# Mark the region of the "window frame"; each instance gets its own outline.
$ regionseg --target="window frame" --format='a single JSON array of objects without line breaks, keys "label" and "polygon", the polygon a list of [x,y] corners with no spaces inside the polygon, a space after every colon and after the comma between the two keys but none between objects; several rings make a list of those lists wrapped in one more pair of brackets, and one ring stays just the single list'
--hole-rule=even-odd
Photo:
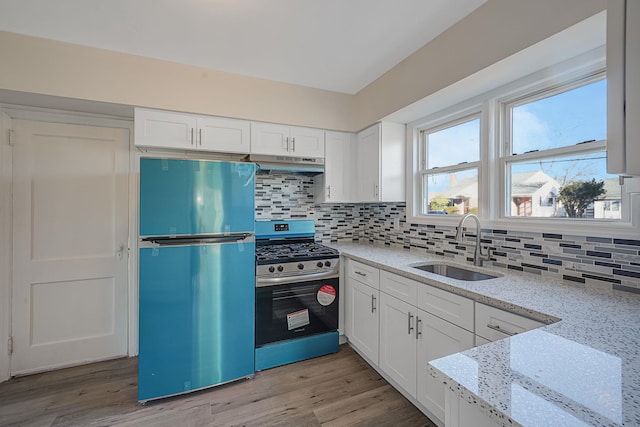
[{"label": "window frame", "polygon": [[[424,181],[427,176],[445,173],[460,172],[472,170],[476,169],[478,178],[478,209],[480,213],[481,190],[480,181],[482,170],[482,131],[483,121],[481,108],[472,108],[461,111],[444,120],[427,125],[418,129],[419,139],[419,169],[417,172],[419,177],[420,195],[420,204],[419,211],[421,216],[432,217],[436,214],[428,214],[428,207],[427,192]],[[454,127],[461,124],[469,122],[474,120],[479,120],[479,138],[478,147],[479,153],[478,160],[473,162],[466,162],[444,166],[427,168],[428,156],[427,136],[431,133]],[[454,215],[459,218],[462,215]]]},{"label": "window frame", "polygon": [[[429,215],[421,214],[423,188],[421,183],[422,153],[422,130],[435,129],[480,112],[480,163],[478,177],[479,216],[484,228],[511,229],[526,232],[546,232],[567,235],[617,236],[625,237],[640,230],[640,219],[634,219],[631,213],[640,210],[640,197],[631,197],[640,190],[640,178],[626,179],[621,189],[622,194],[621,219],[596,219],[525,217],[507,216],[506,204],[507,200],[506,172],[504,159],[506,147],[505,138],[509,130],[505,120],[504,105],[526,99],[530,102],[534,96],[547,97],[555,90],[560,93],[582,85],[590,79],[598,80],[605,72],[604,50],[595,50],[512,81],[464,101],[436,110],[424,117],[407,124],[407,202],[406,213],[408,223],[453,226],[458,225],[461,215]],[[554,153],[548,150],[542,152],[546,154],[561,154],[563,150],[586,153],[597,151],[606,146],[606,141],[595,142],[553,149],[558,151]],[[526,160],[525,153],[514,157],[518,160]],[[541,152],[527,153],[532,159]]]}]

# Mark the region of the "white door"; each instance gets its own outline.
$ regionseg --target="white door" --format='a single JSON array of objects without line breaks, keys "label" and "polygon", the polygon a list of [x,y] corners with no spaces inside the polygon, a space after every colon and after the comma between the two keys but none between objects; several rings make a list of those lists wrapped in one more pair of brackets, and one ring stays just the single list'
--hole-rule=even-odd
[{"label": "white door", "polygon": [[127,354],[127,287],[128,195],[128,160],[129,132],[125,129],[108,128],[16,120],[14,124],[13,265],[12,332],[14,347],[12,358],[12,374],[23,374],[119,356]]},{"label": "white door", "polygon": [[292,156],[298,157],[325,158],[325,134],[324,130],[300,127],[290,127],[291,146],[290,149]]},{"label": "white door", "polygon": [[359,133],[357,137],[357,188],[356,201],[363,202],[379,201],[380,167],[380,123]]},{"label": "white door", "polygon": [[474,343],[474,334],[422,310],[418,310],[418,315],[421,320],[420,330],[421,334],[418,341],[417,364],[417,399],[434,415],[441,421],[445,421],[445,385],[431,376],[428,371],[428,362],[443,357],[472,348]]},{"label": "white door", "polygon": [[199,136],[198,137],[199,144],[198,149],[209,151],[236,153],[250,153],[250,122],[246,121],[213,117],[199,117],[197,120]]},{"label": "white door", "polygon": [[135,136],[134,141],[135,145],[156,147],[163,148],[176,148],[193,150],[197,149],[197,137],[196,133],[197,117],[193,115],[170,112],[135,108],[135,115],[134,130]]},{"label": "white door", "polygon": [[250,150],[252,154],[273,155],[284,155],[289,156],[291,148],[289,134],[290,130],[288,126],[268,123],[251,122],[251,139]]},{"label": "white door", "polygon": [[380,330],[379,367],[411,395],[415,397],[416,391],[416,355],[417,341],[416,337],[417,309],[410,305],[396,298],[381,292],[380,297]]},{"label": "white door", "polygon": [[324,175],[325,181],[325,200],[333,202],[347,202],[351,201],[351,179],[350,170],[353,168],[351,156],[352,148],[352,134],[341,132],[331,132],[327,131],[325,143],[325,171]]},{"label": "white door", "polygon": [[379,291],[370,287],[351,278],[347,278],[347,286],[346,329],[346,334],[351,344],[355,347],[375,364],[378,364],[379,322],[378,305]]}]

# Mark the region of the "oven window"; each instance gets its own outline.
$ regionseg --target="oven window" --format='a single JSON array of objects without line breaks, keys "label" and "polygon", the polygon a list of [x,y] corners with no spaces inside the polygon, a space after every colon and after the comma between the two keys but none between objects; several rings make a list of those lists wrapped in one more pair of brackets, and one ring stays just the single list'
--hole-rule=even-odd
[{"label": "oven window", "polygon": [[260,346],[268,343],[306,336],[337,330],[338,324],[338,279],[328,279],[330,280],[315,281],[256,288],[256,346]]}]

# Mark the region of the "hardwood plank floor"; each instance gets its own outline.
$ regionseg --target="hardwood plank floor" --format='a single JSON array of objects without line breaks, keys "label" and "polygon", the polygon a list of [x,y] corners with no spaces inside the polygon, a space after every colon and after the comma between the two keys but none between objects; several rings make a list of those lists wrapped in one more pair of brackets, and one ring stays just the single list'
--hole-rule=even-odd
[{"label": "hardwood plank floor", "polygon": [[145,405],[137,404],[137,358],[114,360],[12,379],[0,385],[0,426],[57,426],[161,426],[353,426],[420,426],[435,427],[433,423],[391,386],[347,345],[343,345],[338,353],[260,372],[251,380],[244,380],[187,395],[150,402]]}]

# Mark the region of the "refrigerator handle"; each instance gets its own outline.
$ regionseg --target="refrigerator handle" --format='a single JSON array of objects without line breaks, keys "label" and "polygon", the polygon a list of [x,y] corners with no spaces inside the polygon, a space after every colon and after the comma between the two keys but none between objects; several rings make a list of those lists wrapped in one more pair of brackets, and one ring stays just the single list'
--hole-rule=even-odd
[{"label": "refrigerator handle", "polygon": [[193,244],[205,244],[226,243],[243,241],[254,234],[250,233],[237,233],[233,234],[216,236],[191,236],[177,237],[159,236],[143,238],[142,241],[151,243],[155,245],[162,246]]}]

